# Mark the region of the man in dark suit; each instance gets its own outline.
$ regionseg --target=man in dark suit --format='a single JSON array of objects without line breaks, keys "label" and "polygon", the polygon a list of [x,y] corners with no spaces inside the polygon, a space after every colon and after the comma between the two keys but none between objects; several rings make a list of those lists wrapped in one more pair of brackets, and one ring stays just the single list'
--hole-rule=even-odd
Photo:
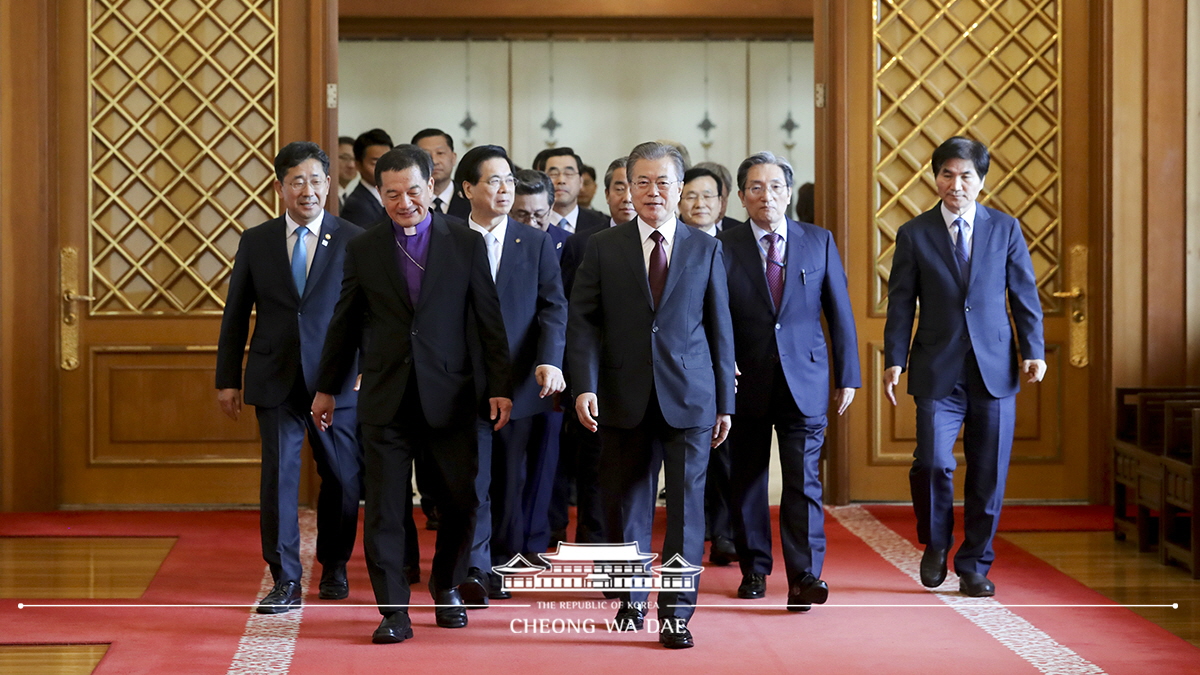
[{"label": "man in dark suit", "polygon": [[552,209],[554,196],[553,184],[549,177],[541,171],[526,169],[514,172],[515,184],[515,194],[511,211],[512,217],[522,223],[539,229],[549,234],[555,247],[556,255],[561,261],[564,243],[571,235],[561,228],[550,223],[549,215]]},{"label": "man in dark suit", "polygon": [[554,183],[555,197],[552,204],[554,223],[569,233],[574,233],[602,227],[606,220],[603,214],[579,205],[579,195],[582,188],[583,161],[569,146],[544,150],[538,153],[534,160],[533,169],[546,173]]},{"label": "man in dark suit", "polygon": [[[786,219],[783,212],[790,199],[794,173],[786,160],[763,151],[746,159],[738,169],[739,196],[749,215],[748,226],[738,226],[718,235],[724,245],[739,375],[737,424],[730,437],[731,479],[735,540],[743,578],[737,596],[748,599],[765,597],[766,577],[772,570],[771,518],[768,503],[768,480],[772,427],[777,435],[784,488],[780,508],[780,532],[789,589],[787,609],[800,612],[827,600],[828,586],[820,579],[826,547],[820,464],[830,398],[830,361],[832,366],[836,414],[845,412],[861,382],[855,325],[843,265],[829,230]],[[821,325],[822,313],[828,326],[828,345]]]},{"label": "man in dark suit", "polygon": [[428,209],[433,197],[432,164],[428,154],[413,145],[401,145],[380,157],[375,171],[389,219],[371,228],[348,247],[342,289],[324,345],[312,415],[322,429],[333,423],[338,384],[353,368],[353,353],[369,322],[358,411],[364,445],[366,502],[364,548],[377,603],[384,618],[372,638],[379,643],[397,643],[413,635],[407,611],[411,589],[403,571],[406,543],[406,510],[412,506],[407,487],[414,455],[427,460],[441,517],[429,586],[439,627],[464,627],[468,621],[457,586],[466,579],[468,552],[474,527],[477,456],[475,426],[478,400],[469,334],[478,335],[490,416],[497,430],[506,424],[511,408],[511,385],[507,339],[483,239],[465,227],[449,224]]},{"label": "man in dark suit", "polygon": [[[968,467],[964,503],[964,541],[954,558],[961,593],[974,597],[994,596],[995,588],[987,576],[994,559],[992,542],[998,525],[1015,427],[1015,398],[1022,372],[1030,383],[1041,381],[1045,371],[1042,312],[1031,258],[1019,222],[1011,216],[977,203],[991,160],[983,143],[956,136],[941,144],[932,154],[932,169],[941,203],[898,228],[890,278],[884,351],[886,396],[895,405],[894,388],[907,367],[909,392],[917,405],[917,445],[909,477],[920,542],[926,546],[920,568],[922,584],[933,588],[945,582],[947,555],[953,544],[954,448],[958,432],[965,426],[963,450]],[[914,339],[912,331],[918,300],[922,310]]]},{"label": "man in dark suit", "polygon": [[[724,266],[720,242],[679,222],[675,216],[683,170],[682,158],[673,146],[652,142],[635,146],[626,165],[638,219],[592,235],[576,275],[569,311],[569,359],[579,421],[591,431],[601,430],[601,491],[605,506],[607,535],[611,541],[638,542],[640,550],[649,551],[655,503],[653,488],[660,458],[665,464],[668,520],[662,560],[669,562],[678,555],[690,566],[701,562],[704,548],[704,479],[710,448],[719,445],[728,433],[734,401],[734,353]],[[659,640],[669,649],[694,646],[687,624],[694,610],[696,592],[660,591],[658,615],[663,627]],[[641,626],[647,592],[622,592],[617,621],[627,629]]]},{"label": "man in dark suit", "polygon": [[360,179],[358,186],[349,194],[341,208],[340,214],[342,218],[364,228],[369,227],[387,218],[376,182],[374,168],[378,159],[393,147],[392,139],[383,129],[372,129],[360,135],[354,142],[353,149],[355,162],[358,168]]},{"label": "man in dark suit", "polygon": [[255,406],[262,444],[260,497],[262,549],[276,585],[258,604],[258,613],[283,613],[302,602],[298,506],[302,445],[307,434],[321,479],[317,512],[317,558],[323,566],[319,591],[321,599],[342,599],[348,596],[346,568],[356,537],[360,491],[360,452],[355,433],[355,346],[348,348],[349,367],[343,377],[328,384],[342,406],[337,423],[319,431],[307,412],[316,386],[320,353],[340,289],[347,243],[363,230],[324,211],[324,205],[331,185],[328,156],[313,142],[294,142],[284,147],[275,158],[275,189],[285,208],[284,215],[243,232],[231,273],[218,346],[216,381],[219,402],[226,415],[238,420],[242,404],[242,363],[252,309],[257,315],[245,372],[245,402]]},{"label": "man in dark suit", "polygon": [[511,597],[501,588],[499,576],[490,571],[492,566],[506,563],[519,553],[538,552],[527,548],[526,516],[522,511],[528,456],[539,451],[546,424],[545,414],[551,412],[554,396],[565,388],[562,370],[567,308],[562,291],[558,257],[547,233],[509,218],[515,185],[511,161],[502,147],[482,144],[465,153],[454,182],[472,204],[469,227],[484,237],[503,315],[514,376],[513,406],[509,424],[495,432],[488,423],[479,425],[479,469],[476,486],[479,501],[469,577],[474,583],[463,588],[487,590],[487,594],[463,596],[471,604],[487,605],[488,600]]},{"label": "man in dark suit", "polygon": [[452,179],[457,158],[452,137],[441,129],[427,128],[415,133],[410,142],[429,153],[434,164],[435,195],[431,210],[464,222],[470,213],[471,206],[468,200],[462,195],[459,187]]}]

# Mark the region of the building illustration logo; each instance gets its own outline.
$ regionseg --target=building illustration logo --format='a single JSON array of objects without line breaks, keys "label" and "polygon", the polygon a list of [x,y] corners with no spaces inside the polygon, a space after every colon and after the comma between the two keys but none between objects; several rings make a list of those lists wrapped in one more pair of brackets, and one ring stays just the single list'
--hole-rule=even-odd
[{"label": "building illustration logo", "polygon": [[641,552],[637,543],[610,544],[586,544],[561,542],[555,552],[537,555],[541,563],[531,561],[519,554],[503,565],[492,567],[493,571],[501,576],[504,590],[549,591],[576,589],[611,590],[631,590],[635,589],[658,590],[666,589],[687,591],[696,589],[696,576],[703,571],[702,567],[692,565],[677,554],[664,564],[650,567],[657,554]]}]

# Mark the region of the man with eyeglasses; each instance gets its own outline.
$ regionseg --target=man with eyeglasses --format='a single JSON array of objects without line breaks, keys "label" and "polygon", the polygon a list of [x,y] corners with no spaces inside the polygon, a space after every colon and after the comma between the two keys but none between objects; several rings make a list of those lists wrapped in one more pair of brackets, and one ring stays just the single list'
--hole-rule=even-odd
[{"label": "man with eyeglasses", "polygon": [[726,216],[732,189],[734,185],[734,180],[727,167],[717,162],[706,161],[697,163],[695,167],[709,170],[719,177],[721,182],[725,189],[721,197],[718,224],[718,231],[724,231],[743,223],[732,217]]},{"label": "man with eyeglasses", "polygon": [[346,200],[358,186],[360,178],[354,156],[353,147],[355,139],[349,136],[339,136],[338,142],[337,171],[339,185],[338,190],[339,208],[344,207]]},{"label": "man with eyeglasses", "polygon": [[319,430],[308,413],[316,386],[321,349],[340,292],[347,244],[364,230],[323,210],[330,184],[328,156],[313,142],[294,142],[284,147],[275,158],[275,190],[284,207],[284,215],[243,232],[231,274],[218,344],[216,379],[220,407],[231,419],[239,419],[243,401],[242,363],[252,310],[258,312],[245,369],[245,403],[255,406],[262,444],[260,511],[262,549],[275,585],[259,603],[256,611],[266,614],[282,613],[301,603],[300,535],[297,509],[302,468],[302,446],[307,435],[321,480],[317,505],[317,559],[322,565],[319,598],[344,599],[349,593],[346,568],[355,541],[360,497],[360,452],[355,433],[356,349],[350,349],[351,368],[333,384],[340,407],[335,425]]},{"label": "man with eyeglasses", "polygon": [[557,256],[561,259],[565,242],[571,235],[549,221],[554,198],[553,183],[547,175],[540,171],[529,169],[515,171],[515,195],[511,212],[512,216],[521,223],[540,229],[549,235],[554,243]]},{"label": "man with eyeglasses", "polygon": [[[758,599],[766,596],[766,576],[772,572],[771,516],[767,500],[772,428],[777,435],[784,493],[780,505],[780,530],[788,585],[787,610],[804,611],[827,600],[829,586],[820,578],[826,546],[819,465],[830,400],[830,360],[832,355],[835,411],[844,413],[861,385],[855,325],[843,265],[829,230],[787,219],[783,212],[791,197],[793,171],[787,160],[763,151],[744,160],[737,172],[739,196],[749,215],[748,226],[735,227],[717,236],[724,244],[738,370],[737,423],[730,437],[732,510],[736,549],[743,577],[737,592],[742,599]],[[830,350],[821,325],[822,314],[828,326]]]},{"label": "man with eyeglasses", "polygon": [[547,174],[554,183],[555,197],[553,205],[552,222],[569,233],[574,233],[603,227],[605,220],[603,215],[591,209],[579,206],[579,195],[582,188],[582,173],[583,163],[579,156],[570,147],[562,147],[543,150],[534,159],[533,168]]},{"label": "man with eyeglasses", "polygon": [[[605,531],[610,542],[637,542],[641,551],[649,551],[655,504],[653,489],[660,461],[665,465],[668,519],[662,561],[691,570],[701,562],[704,550],[704,480],[710,449],[722,443],[730,429],[735,386],[732,333],[721,243],[676,220],[684,164],[677,148],[650,141],[632,149],[627,165],[637,219],[591,236],[576,274],[569,311],[568,350],[577,417],[586,428],[601,435],[601,491],[606,513]],[[673,650],[695,646],[688,624],[694,610],[696,591],[663,590],[658,596],[659,641]],[[618,626],[626,630],[642,628],[648,591],[619,591]]]}]

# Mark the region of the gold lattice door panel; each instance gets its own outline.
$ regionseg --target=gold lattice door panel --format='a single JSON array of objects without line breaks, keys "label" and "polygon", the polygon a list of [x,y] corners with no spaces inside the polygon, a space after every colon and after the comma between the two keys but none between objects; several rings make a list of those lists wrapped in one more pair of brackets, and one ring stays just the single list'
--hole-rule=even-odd
[{"label": "gold lattice door panel", "polygon": [[90,315],[191,315],[220,313],[228,278],[242,229],[267,220],[278,209],[271,186],[274,153],[278,144],[278,0],[91,0],[88,10],[89,136],[89,294],[95,297]]},{"label": "gold lattice door panel", "polygon": [[869,311],[876,317],[886,313],[887,288],[897,228],[938,201],[929,163],[932,152],[942,141],[956,135],[968,136],[988,145],[992,161],[980,202],[1018,217],[1029,245],[1042,302],[1047,313],[1061,313],[1061,301],[1051,295],[1061,287],[1061,125],[1061,8],[1058,0],[878,0],[875,5],[875,137],[873,258],[874,262]]}]

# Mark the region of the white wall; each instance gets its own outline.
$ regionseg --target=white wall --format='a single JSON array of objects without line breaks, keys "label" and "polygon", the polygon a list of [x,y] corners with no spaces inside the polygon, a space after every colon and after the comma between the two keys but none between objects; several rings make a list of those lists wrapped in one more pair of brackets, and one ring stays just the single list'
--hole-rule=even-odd
[{"label": "white wall", "polygon": [[[686,144],[694,163],[708,159],[725,164],[735,174],[737,165],[750,153],[766,149],[789,158],[795,168],[797,184],[813,180],[813,53],[811,41],[792,43],[792,85],[787,84],[787,43],[730,41],[708,42],[709,79],[707,109],[714,125],[707,150],[700,144],[704,137],[698,126],[705,114],[705,42],[566,41],[553,43],[554,116],[562,126],[555,133],[556,146],[570,146],[601,174],[609,162],[645,140],[672,139]],[[339,50],[339,134],[353,136],[375,126],[387,130],[396,142],[406,142],[414,132],[426,127],[440,127],[453,135],[459,155],[467,148],[461,123],[468,108],[476,124],[469,141],[504,145],[518,164],[529,166],[537,152],[547,146],[548,133],[540,127],[549,113],[550,44],[544,41],[470,42],[470,89],[466,83],[467,44],[461,41],[344,41]],[[786,148],[787,135],[781,128],[790,106],[796,124],[793,149]],[[729,215],[743,219],[744,212],[734,199]],[[600,194],[592,206],[606,210]]]}]

